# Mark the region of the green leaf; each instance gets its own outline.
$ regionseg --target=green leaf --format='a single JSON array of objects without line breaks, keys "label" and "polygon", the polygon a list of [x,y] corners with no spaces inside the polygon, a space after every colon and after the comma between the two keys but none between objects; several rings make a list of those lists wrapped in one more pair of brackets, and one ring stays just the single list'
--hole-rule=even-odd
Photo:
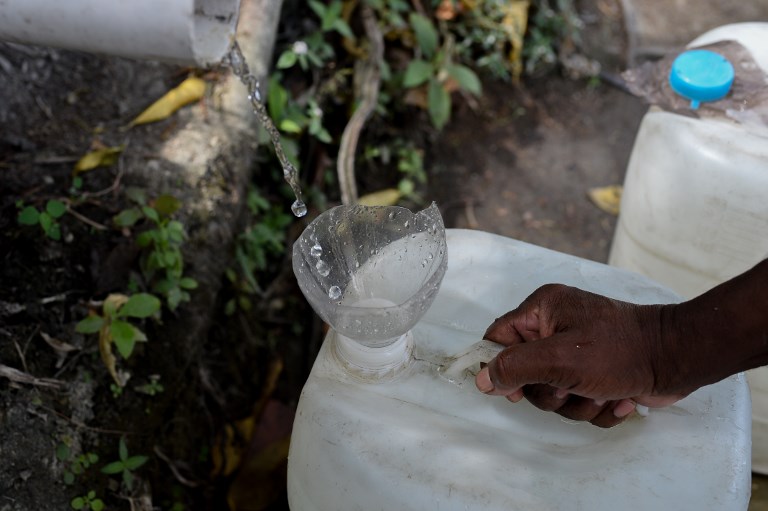
[{"label": "green leaf", "polygon": [[148,456],[138,455],[137,456],[133,456],[124,461],[125,467],[129,470],[135,470],[144,464],[148,461]]},{"label": "green leaf", "polygon": [[75,330],[80,333],[89,334],[95,333],[99,331],[104,324],[104,320],[101,316],[97,315],[90,315],[82,320],[76,325]]},{"label": "green leaf", "polygon": [[76,475],[80,475],[84,473],[84,467],[78,462],[72,464],[72,472]]},{"label": "green leaf", "polygon": [[145,205],[147,201],[146,192],[144,189],[136,187],[128,187],[125,191],[126,196],[132,201],[140,205]]},{"label": "green leaf", "polygon": [[124,305],[118,310],[118,316],[125,316],[139,318],[145,318],[153,315],[161,308],[161,301],[153,295],[146,293],[133,294]]},{"label": "green leaf", "polygon": [[445,89],[437,80],[431,80],[429,84],[428,93],[428,110],[433,124],[438,130],[442,129],[450,117],[451,107],[451,101],[449,93]]},{"label": "green leaf", "polygon": [[26,206],[19,214],[17,220],[19,224],[26,225],[34,225],[38,223],[40,214],[36,208],[32,206]]},{"label": "green leaf", "polygon": [[323,31],[327,31],[333,28],[335,21],[338,20],[341,13],[342,7],[342,3],[338,0],[333,0],[327,7],[322,15],[321,28]]},{"label": "green leaf", "polygon": [[147,206],[143,206],[141,209],[145,216],[150,219],[156,222],[159,222],[159,216],[157,210],[151,207]]},{"label": "green leaf", "polygon": [[179,281],[179,285],[181,288],[188,289],[195,289],[198,287],[198,283],[195,279],[188,277],[184,277]]},{"label": "green leaf", "polygon": [[425,16],[415,12],[410,14],[409,19],[410,24],[415,34],[419,46],[426,57],[431,58],[435,53],[438,46],[438,34],[432,22]]},{"label": "green leaf", "polygon": [[62,202],[58,200],[49,200],[46,204],[46,210],[49,215],[53,218],[59,218],[65,214],[67,210],[67,206]]},{"label": "green leaf", "polygon": [[275,66],[279,69],[286,69],[294,66],[298,60],[298,56],[294,51],[290,50],[285,50],[280,56]]},{"label": "green leaf", "polygon": [[56,448],[56,456],[59,461],[66,461],[70,458],[71,454],[70,449],[65,443],[59,443]]},{"label": "green leaf", "polygon": [[107,464],[106,466],[102,467],[101,472],[107,474],[115,474],[120,473],[124,471],[124,465],[122,461],[117,461]]},{"label": "green leaf", "polygon": [[135,345],[135,332],[134,328],[131,324],[121,320],[112,320],[110,327],[113,340],[118,350],[123,357],[127,359],[131,355]]},{"label": "green leaf", "polygon": [[155,199],[154,204],[154,208],[157,212],[166,217],[171,215],[177,211],[181,208],[181,201],[177,198],[173,196],[168,194],[164,194]]},{"label": "green leaf", "polygon": [[322,19],[325,15],[326,7],[320,2],[316,0],[309,0],[310,7],[318,17]]},{"label": "green leaf", "polygon": [[288,101],[288,94],[285,88],[280,83],[279,74],[275,74],[270,77],[268,93],[267,94],[267,104],[270,115],[272,119],[279,120],[283,118],[285,107]]},{"label": "green leaf", "polygon": [[302,129],[296,122],[290,119],[283,119],[279,125],[280,130],[289,133],[301,133]]},{"label": "green leaf", "polygon": [[98,455],[94,453],[87,453],[87,459],[90,464],[95,464],[99,459]]},{"label": "green leaf", "polygon": [[229,299],[225,305],[225,315],[229,316],[233,315],[236,310],[236,303],[234,299]]},{"label": "green leaf", "polygon": [[143,218],[143,214],[140,209],[135,207],[121,211],[117,216],[113,217],[113,221],[117,226],[122,227],[130,227],[134,225],[137,221]]},{"label": "green leaf", "polygon": [[169,290],[167,296],[167,301],[169,307],[172,311],[176,309],[181,302],[183,298],[182,291],[177,287],[176,287]]},{"label": "green leaf", "polygon": [[136,244],[140,247],[146,247],[150,245],[154,240],[154,231],[146,231],[139,234],[136,238]]},{"label": "green leaf", "polygon": [[74,484],[75,480],[75,476],[72,472],[68,471],[64,471],[64,482],[66,485],[70,485]]},{"label": "green leaf", "polygon": [[94,490],[90,490],[87,495],[87,498],[90,500],[95,498],[96,496],[96,494]]},{"label": "green leaf", "polygon": [[61,235],[60,226],[58,223],[53,223],[47,233],[48,237],[54,240],[58,241],[61,239]]},{"label": "green leaf", "polygon": [[124,470],[122,473],[124,483],[129,490],[132,490],[133,481],[133,477],[132,473],[128,470]]},{"label": "green leaf", "polygon": [[93,499],[90,503],[90,506],[92,511],[103,511],[105,507],[105,506],[104,502],[100,499],[96,498],[97,499]]},{"label": "green leaf", "polygon": [[446,69],[448,73],[459,85],[463,89],[477,96],[482,95],[482,88],[480,80],[474,72],[468,67],[456,64],[450,64]]},{"label": "green leaf", "polygon": [[75,497],[71,502],[71,507],[76,510],[80,510],[84,509],[85,505],[85,501],[83,497]]},{"label": "green leaf", "polygon": [[137,342],[146,342],[147,338],[143,331],[142,331],[134,326],[135,340]]},{"label": "green leaf", "polygon": [[39,216],[39,221],[40,225],[46,234],[49,233],[54,222],[53,218],[46,212],[42,212]]},{"label": "green leaf", "polygon": [[351,39],[355,39],[355,36],[347,22],[340,18],[335,20],[332,26],[333,29],[344,37]]},{"label": "green leaf", "polygon": [[431,63],[420,59],[414,59],[409,64],[406,70],[403,81],[403,86],[407,88],[415,87],[424,83],[434,74],[434,69]]},{"label": "green leaf", "polygon": [[127,445],[125,441],[125,437],[124,436],[120,438],[119,443],[119,455],[120,459],[123,463],[123,468],[125,468],[125,461],[128,457],[128,452]]}]

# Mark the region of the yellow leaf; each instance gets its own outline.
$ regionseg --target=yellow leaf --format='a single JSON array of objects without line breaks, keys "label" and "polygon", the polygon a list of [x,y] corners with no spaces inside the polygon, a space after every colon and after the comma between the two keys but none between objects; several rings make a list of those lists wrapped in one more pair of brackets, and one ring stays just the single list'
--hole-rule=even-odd
[{"label": "yellow leaf", "polygon": [[248,460],[229,489],[227,497],[230,511],[262,511],[268,509],[285,489],[287,462],[290,440],[289,436],[273,442]]},{"label": "yellow leaf", "polygon": [[76,164],[73,171],[73,174],[78,175],[77,174],[88,171],[101,166],[112,166],[117,160],[118,155],[123,151],[124,146],[115,146],[103,148],[86,153]]},{"label": "yellow leaf", "polygon": [[519,78],[522,72],[522,53],[524,36],[527,29],[528,12],[530,4],[530,0],[512,0],[504,6],[505,15],[501,23],[504,31],[511,45],[509,56],[510,63],[512,67],[512,73],[515,80]]},{"label": "yellow leaf", "polygon": [[165,119],[182,107],[188,104],[199,100],[204,96],[206,88],[206,82],[200,78],[194,77],[189,77],[175,88],[169,91],[163,96],[152,104],[129,124],[129,127],[141,124],[156,122]]},{"label": "yellow leaf", "polygon": [[590,189],[588,192],[588,196],[593,203],[602,210],[613,215],[618,215],[620,210],[620,204],[622,193],[622,186],[618,185],[612,185],[608,186]]},{"label": "yellow leaf", "polygon": [[223,433],[219,433],[211,451],[213,465],[212,476],[217,477],[230,475],[241,466],[243,457],[247,452],[252,439],[254,429],[264,410],[266,404],[277,386],[277,381],[283,369],[283,363],[281,359],[275,358],[270,363],[259,400],[255,404],[251,415],[232,424],[226,424]]},{"label": "yellow leaf", "polygon": [[398,189],[390,188],[388,189],[380,190],[363,196],[359,198],[358,203],[365,206],[388,206],[395,205],[401,197],[401,194]]},{"label": "yellow leaf", "polygon": [[112,336],[110,328],[110,324],[111,318],[117,310],[128,301],[128,296],[121,294],[111,294],[104,300],[103,307],[105,321],[100,330],[99,335],[99,351],[103,362],[117,385],[123,387],[125,382],[120,379],[116,370],[116,358],[113,353],[112,348]]}]

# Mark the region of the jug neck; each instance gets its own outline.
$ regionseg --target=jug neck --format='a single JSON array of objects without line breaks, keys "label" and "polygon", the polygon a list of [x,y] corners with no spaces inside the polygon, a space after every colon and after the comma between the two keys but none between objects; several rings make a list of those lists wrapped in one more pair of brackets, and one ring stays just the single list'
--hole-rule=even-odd
[{"label": "jug neck", "polygon": [[367,382],[374,383],[391,380],[409,366],[413,358],[413,337],[410,331],[397,338],[390,344],[380,347],[368,347],[355,340],[342,335],[336,332],[334,342],[334,352],[338,360],[350,374]]}]

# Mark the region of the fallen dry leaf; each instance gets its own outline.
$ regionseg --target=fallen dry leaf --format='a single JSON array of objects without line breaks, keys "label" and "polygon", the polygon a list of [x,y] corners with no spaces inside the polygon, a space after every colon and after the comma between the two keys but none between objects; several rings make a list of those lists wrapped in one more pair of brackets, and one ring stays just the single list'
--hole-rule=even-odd
[{"label": "fallen dry leaf", "polygon": [[206,82],[200,78],[192,76],[186,79],[176,87],[172,89],[146,109],[129,124],[130,127],[137,125],[160,121],[167,118],[183,106],[199,100],[204,96],[206,89]]},{"label": "fallen dry leaf", "polygon": [[501,24],[504,31],[511,45],[509,56],[513,76],[515,80],[519,79],[523,68],[522,55],[524,36],[527,29],[528,13],[530,4],[530,0],[512,0],[504,6],[505,14]]},{"label": "fallen dry leaf", "polygon": [[243,456],[247,453],[253,436],[253,431],[276,387],[278,379],[283,369],[283,363],[281,359],[277,358],[271,362],[259,400],[255,403],[251,415],[232,424],[227,424],[223,432],[219,434],[211,451],[213,465],[212,476],[214,477],[231,475],[241,464]]},{"label": "fallen dry leaf", "polygon": [[73,173],[75,175],[100,167],[110,166],[116,163],[118,156],[123,150],[125,146],[114,146],[112,147],[104,147],[87,153],[79,159],[74,168]]},{"label": "fallen dry leaf", "polygon": [[588,196],[590,199],[597,207],[606,212],[613,215],[618,215],[620,211],[620,205],[622,193],[622,186],[618,185],[611,185],[609,186],[593,188],[588,191]]}]

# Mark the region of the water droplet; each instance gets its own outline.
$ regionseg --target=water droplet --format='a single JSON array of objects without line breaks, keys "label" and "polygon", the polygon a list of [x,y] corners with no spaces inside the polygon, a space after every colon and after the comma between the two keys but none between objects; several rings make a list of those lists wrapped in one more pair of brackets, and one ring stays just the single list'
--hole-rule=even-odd
[{"label": "water droplet", "polygon": [[434,256],[432,255],[434,254],[430,253],[428,255],[428,259],[431,260],[432,260]]},{"label": "water droplet", "polygon": [[389,213],[388,218],[391,220],[395,219],[396,213],[393,211]]},{"label": "water droplet", "polygon": [[316,265],[316,268],[319,274],[324,277],[328,276],[330,272],[330,267],[325,261],[321,260],[319,260]]},{"label": "water droplet", "polygon": [[360,266],[360,265],[359,261],[356,261],[355,264],[355,268],[359,268]]},{"label": "water droplet", "polygon": [[409,228],[410,224],[409,221],[405,221],[404,226],[405,228]]},{"label": "water droplet", "polygon": [[304,217],[307,213],[307,207],[303,201],[297,200],[292,203],[291,209],[293,213],[296,217]]},{"label": "water droplet", "polygon": [[421,264],[424,269],[427,265],[427,261],[428,260],[424,259]]},{"label": "water droplet", "polygon": [[336,300],[341,297],[342,293],[341,289],[337,286],[331,286],[328,291],[328,295],[331,300]]},{"label": "water droplet", "polygon": [[321,257],[322,253],[322,247],[318,244],[313,245],[310,250],[310,255],[313,257],[317,258]]}]

